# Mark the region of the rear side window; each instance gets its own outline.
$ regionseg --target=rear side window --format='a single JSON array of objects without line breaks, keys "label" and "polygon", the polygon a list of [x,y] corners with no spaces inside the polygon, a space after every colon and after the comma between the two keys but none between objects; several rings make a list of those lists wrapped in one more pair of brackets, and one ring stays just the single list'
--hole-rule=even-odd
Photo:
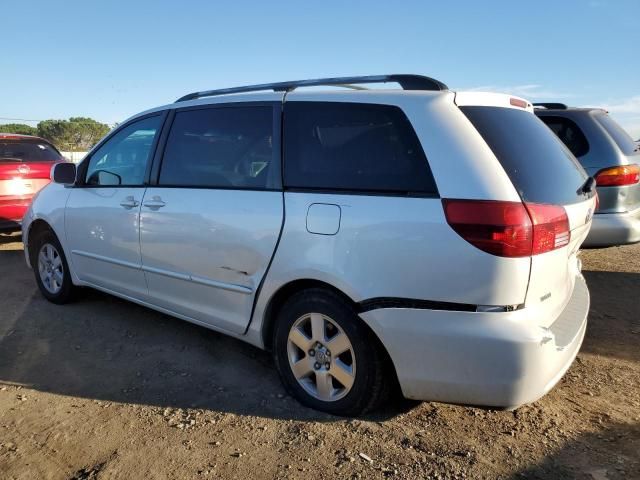
[{"label": "rear side window", "polygon": [[632,155],[637,152],[637,146],[630,135],[616,122],[607,114],[602,113],[595,115],[596,121],[601,125],[602,125],[607,132],[625,155]]},{"label": "rear side window", "polygon": [[300,188],[320,190],[401,194],[437,194],[435,183],[424,153],[416,134],[406,116],[399,108],[392,106],[351,103],[315,102],[290,102],[285,104],[284,151],[285,186],[289,188]]},{"label": "rear side window", "polygon": [[62,160],[61,156],[49,143],[34,141],[6,140],[2,139],[0,142],[0,162],[19,162],[23,163],[36,162],[53,162]]},{"label": "rear side window", "polygon": [[586,173],[571,153],[543,122],[527,111],[502,107],[466,106],[461,109],[480,133],[499,161],[523,200],[529,202],[562,205],[574,203],[584,200],[584,196],[579,191],[588,177]]},{"label": "rear side window", "polygon": [[277,180],[273,174],[278,172],[277,164],[280,160],[274,157],[273,138],[273,108],[269,106],[233,106],[180,111],[176,113],[167,142],[161,168],[159,181],[160,185],[171,186],[219,188],[258,189],[277,188]]},{"label": "rear side window", "polygon": [[539,117],[558,137],[576,157],[580,157],[588,153],[589,149],[588,141],[582,131],[575,122],[567,118],[543,115]]}]

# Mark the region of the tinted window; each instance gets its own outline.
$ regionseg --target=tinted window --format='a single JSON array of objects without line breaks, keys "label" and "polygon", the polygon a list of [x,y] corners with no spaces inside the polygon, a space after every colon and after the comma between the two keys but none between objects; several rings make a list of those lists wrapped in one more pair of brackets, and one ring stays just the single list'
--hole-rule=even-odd
[{"label": "tinted window", "polygon": [[270,172],[278,172],[273,146],[273,109],[269,106],[249,106],[245,107],[222,107],[182,111],[176,113],[166,145],[160,176],[160,185],[235,188],[265,188],[277,186]]},{"label": "tinted window", "polygon": [[596,120],[601,124],[619,147],[625,155],[632,155],[637,150],[637,146],[630,135],[616,122],[607,114],[595,114]]},{"label": "tinted window", "polygon": [[91,156],[85,177],[87,185],[107,185],[138,186],[143,185],[146,169],[152,153],[151,149],[156,135],[161,125],[162,116],[153,116],[135,122],[123,128],[110,138]]},{"label": "tinted window", "polygon": [[12,161],[21,162],[53,162],[63,160],[60,155],[50,144],[40,141],[9,140],[3,139],[0,142],[0,162],[8,162]]},{"label": "tinted window", "polygon": [[337,190],[406,193],[412,192],[433,194],[437,192],[433,178],[420,143],[409,121],[399,108],[391,106],[344,103],[291,102],[285,104],[285,129],[284,133],[285,151],[285,183],[287,187]]},{"label": "tinted window", "polygon": [[543,115],[539,117],[558,137],[576,157],[580,157],[588,153],[589,148],[589,144],[581,129],[571,120],[567,118]]},{"label": "tinted window", "polygon": [[567,204],[578,202],[584,199],[578,192],[588,176],[571,153],[557,137],[535,115],[523,110],[497,107],[469,106],[460,108],[467,116],[495,154],[523,200],[536,203]]}]

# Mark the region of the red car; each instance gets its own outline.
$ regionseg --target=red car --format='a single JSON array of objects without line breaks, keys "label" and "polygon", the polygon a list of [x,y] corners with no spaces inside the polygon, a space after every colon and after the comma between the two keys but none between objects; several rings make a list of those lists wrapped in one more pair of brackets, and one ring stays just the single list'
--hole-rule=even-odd
[{"label": "red car", "polygon": [[22,219],[34,195],[43,187],[49,183],[51,167],[56,163],[64,160],[58,150],[50,143],[42,138],[31,136],[0,133],[0,232],[7,232],[19,230]]}]

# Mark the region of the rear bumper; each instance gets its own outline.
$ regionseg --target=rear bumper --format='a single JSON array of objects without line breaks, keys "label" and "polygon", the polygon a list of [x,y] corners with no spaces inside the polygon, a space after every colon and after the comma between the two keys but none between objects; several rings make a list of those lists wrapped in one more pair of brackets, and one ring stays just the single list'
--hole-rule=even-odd
[{"label": "rear bumper", "polygon": [[20,230],[20,225],[23,217],[29,207],[32,200],[32,195],[27,196],[21,196],[17,197],[13,196],[0,196],[0,231],[16,231]]},{"label": "rear bumper", "polygon": [[8,220],[4,218],[0,217],[0,232],[5,233],[15,232],[21,230],[21,221]]},{"label": "rear bumper", "polygon": [[571,365],[581,346],[586,329],[589,306],[589,293],[584,279],[580,275],[576,280],[572,296],[562,313],[549,328],[540,327],[538,318],[531,318],[527,309],[505,313],[456,312],[409,309],[381,309],[360,314],[366,323],[373,329],[387,349],[394,364],[403,393],[408,398],[452,403],[511,408],[535,401],[549,391],[560,379]]},{"label": "rear bumper", "polygon": [[585,247],[607,247],[635,243],[640,242],[640,208],[632,212],[618,213],[598,213],[594,215],[590,232],[587,237],[582,246]]}]

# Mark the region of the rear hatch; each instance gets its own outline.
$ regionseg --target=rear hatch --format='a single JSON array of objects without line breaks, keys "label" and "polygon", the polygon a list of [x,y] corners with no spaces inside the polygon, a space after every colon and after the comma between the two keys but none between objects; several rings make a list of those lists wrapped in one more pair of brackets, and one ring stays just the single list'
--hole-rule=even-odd
[{"label": "rear hatch", "polygon": [[7,197],[28,197],[33,195],[49,182],[51,168],[53,164],[64,160],[58,151],[49,143],[41,139],[33,137],[25,137],[0,134],[0,196]]},{"label": "rear hatch", "polygon": [[595,188],[585,171],[563,143],[531,111],[528,105],[520,107],[516,98],[509,107],[484,105],[463,105],[459,107],[488,144],[506,172],[528,210],[533,221],[549,212],[552,217],[550,241],[540,243],[539,253],[535,252],[536,232],[534,228],[534,251],[531,257],[531,270],[525,305],[542,326],[548,326],[558,317],[571,297],[579,267],[577,252],[588,233],[595,206]]}]

